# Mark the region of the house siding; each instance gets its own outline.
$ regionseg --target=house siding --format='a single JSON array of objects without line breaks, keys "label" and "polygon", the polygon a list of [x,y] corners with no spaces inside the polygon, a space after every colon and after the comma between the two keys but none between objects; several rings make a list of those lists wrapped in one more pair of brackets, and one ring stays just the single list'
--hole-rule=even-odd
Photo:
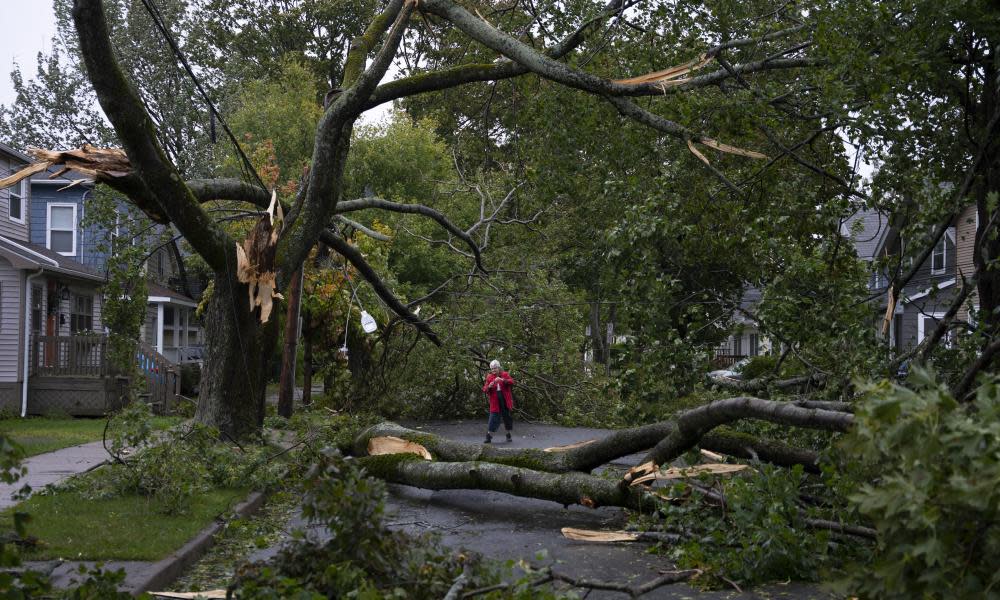
[{"label": "house siding", "polygon": [[[963,210],[956,223],[956,264],[957,272],[969,278],[975,271],[974,258],[974,250],[976,241],[977,223],[977,206],[973,204]],[[970,301],[974,306],[978,306],[978,293],[974,290],[969,299],[960,309],[957,318],[966,321],[970,320],[968,306]]]},{"label": "house siding", "polygon": [[0,383],[7,382],[16,382],[20,379],[21,339],[23,335],[21,316],[22,312],[23,280],[23,272],[12,267],[10,262],[0,257]]},{"label": "house siding", "polygon": [[[24,241],[29,241],[29,227],[31,220],[30,210],[31,202],[31,185],[25,183],[24,190],[25,196],[22,209],[25,213],[26,222],[22,224],[9,219],[10,201],[10,188],[0,189],[0,234],[13,240]],[[0,173],[7,173],[19,170],[27,164],[5,155],[0,155]]]},{"label": "house siding", "polygon": [[58,185],[33,183],[32,187],[33,197],[30,213],[30,242],[48,248],[47,240],[48,208],[49,204],[75,204],[77,213],[75,225],[77,233],[75,253],[67,256],[96,270],[103,271],[107,255],[98,251],[101,231],[95,226],[84,228],[81,224],[84,217],[85,201],[92,191],[80,186],[61,191]]}]

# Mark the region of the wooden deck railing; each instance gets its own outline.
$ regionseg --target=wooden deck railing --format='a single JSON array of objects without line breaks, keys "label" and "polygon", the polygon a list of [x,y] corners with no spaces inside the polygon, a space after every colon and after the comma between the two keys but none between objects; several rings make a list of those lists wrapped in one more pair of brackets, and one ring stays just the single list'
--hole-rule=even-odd
[{"label": "wooden deck railing", "polygon": [[173,402],[180,391],[180,371],[177,365],[173,363],[145,342],[139,342],[137,350],[137,357],[139,368],[146,380],[146,388],[148,396],[148,402],[152,404],[157,412],[167,413],[171,410]]},{"label": "wooden deck railing", "polygon": [[84,376],[101,377],[109,374],[107,355],[107,337],[102,335],[51,336],[33,334],[30,339],[31,356],[30,374],[44,376]]},{"label": "wooden deck railing", "polygon": [[[100,335],[50,336],[33,334],[30,338],[30,376],[50,377],[54,376],[103,378],[117,374],[108,361],[108,337]],[[146,384],[146,398],[157,412],[169,412],[180,389],[180,371],[178,366],[144,342],[137,342],[135,355],[137,364]]]}]

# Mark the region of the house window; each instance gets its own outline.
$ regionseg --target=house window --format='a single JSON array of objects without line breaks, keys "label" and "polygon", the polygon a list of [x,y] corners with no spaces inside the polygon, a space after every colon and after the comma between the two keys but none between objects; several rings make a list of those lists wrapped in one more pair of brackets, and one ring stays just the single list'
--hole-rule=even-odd
[{"label": "house window", "polygon": [[[918,315],[918,321],[917,344],[921,342],[927,337],[933,335],[941,320],[944,316],[944,313],[933,313],[931,314],[922,314]],[[942,339],[943,345],[950,348],[953,341],[953,334],[949,330]]]},{"label": "house window", "polygon": [[60,254],[71,256],[76,254],[77,234],[76,226],[77,210],[77,204],[64,204],[50,203],[47,207],[48,213],[46,237],[46,244],[49,249]]},{"label": "house window", "polygon": [[736,356],[742,356],[742,334],[732,336],[734,341],[733,348],[734,352],[732,353]]},{"label": "house window", "polygon": [[24,199],[26,187],[26,180],[22,180],[9,188],[9,216],[10,220],[20,223],[24,223]]},{"label": "house window", "polygon": [[749,355],[753,356],[757,356],[760,354],[759,335],[756,333],[750,333],[749,336]]},{"label": "house window", "polygon": [[94,313],[93,304],[93,296],[74,295],[71,307],[71,332],[74,333],[93,330],[93,317]]},{"label": "house window", "polygon": [[944,273],[946,264],[947,236],[943,236],[932,252],[931,263],[931,274],[939,274]]}]

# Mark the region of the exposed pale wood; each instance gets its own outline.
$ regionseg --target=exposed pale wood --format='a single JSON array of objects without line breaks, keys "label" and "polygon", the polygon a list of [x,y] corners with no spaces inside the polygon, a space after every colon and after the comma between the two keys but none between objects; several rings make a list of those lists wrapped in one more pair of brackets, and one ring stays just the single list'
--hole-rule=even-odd
[{"label": "exposed pale wood", "polygon": [[691,478],[697,477],[704,474],[719,475],[730,474],[742,471],[751,468],[747,465],[737,464],[703,464],[687,467],[672,467],[667,469],[661,470],[636,478],[631,481],[630,485],[637,485],[647,483],[656,480],[665,480]]},{"label": "exposed pale wood", "polygon": [[418,455],[428,460],[432,459],[430,452],[422,445],[392,436],[382,436],[371,438],[368,443],[368,454],[373,456],[391,454],[398,454],[405,453]]},{"label": "exposed pale wood", "polygon": [[572,540],[592,542],[626,542],[637,541],[641,535],[639,532],[615,531],[602,531],[588,530],[569,527],[565,527],[561,529],[562,536]]},{"label": "exposed pale wood", "polygon": [[588,440],[566,445],[550,447],[543,449],[543,451],[551,453],[556,452],[563,452],[582,447],[596,442],[595,438]]}]

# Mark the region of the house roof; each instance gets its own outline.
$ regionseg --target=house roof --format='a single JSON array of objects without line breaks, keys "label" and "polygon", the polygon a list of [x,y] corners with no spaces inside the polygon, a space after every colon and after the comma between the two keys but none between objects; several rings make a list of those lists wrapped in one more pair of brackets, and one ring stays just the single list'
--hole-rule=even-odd
[{"label": "house roof", "polygon": [[7,153],[21,160],[29,163],[34,161],[31,157],[26,154],[7,144],[0,142],[0,151]]},{"label": "house roof", "polygon": [[40,246],[19,240],[13,240],[0,235],[0,255],[10,261],[15,268],[26,269],[39,269],[72,277],[91,281],[102,282],[106,279],[104,274],[94,269],[67,257]]},{"label": "house roof", "polygon": [[888,216],[877,211],[864,209],[854,213],[842,224],[841,233],[852,241],[860,259],[871,261],[876,256],[884,244],[890,229]]},{"label": "house roof", "polygon": [[60,166],[53,166],[43,171],[32,175],[30,179],[31,184],[38,185],[54,185],[67,186],[71,184],[83,185],[89,188],[93,187],[93,177],[73,170],[68,171],[62,174],[58,177],[52,178],[52,176],[64,169]]},{"label": "house roof", "polygon": [[148,290],[149,302],[154,303],[170,303],[193,307],[197,307],[197,302],[192,298],[174,290],[151,281],[148,284]]}]

